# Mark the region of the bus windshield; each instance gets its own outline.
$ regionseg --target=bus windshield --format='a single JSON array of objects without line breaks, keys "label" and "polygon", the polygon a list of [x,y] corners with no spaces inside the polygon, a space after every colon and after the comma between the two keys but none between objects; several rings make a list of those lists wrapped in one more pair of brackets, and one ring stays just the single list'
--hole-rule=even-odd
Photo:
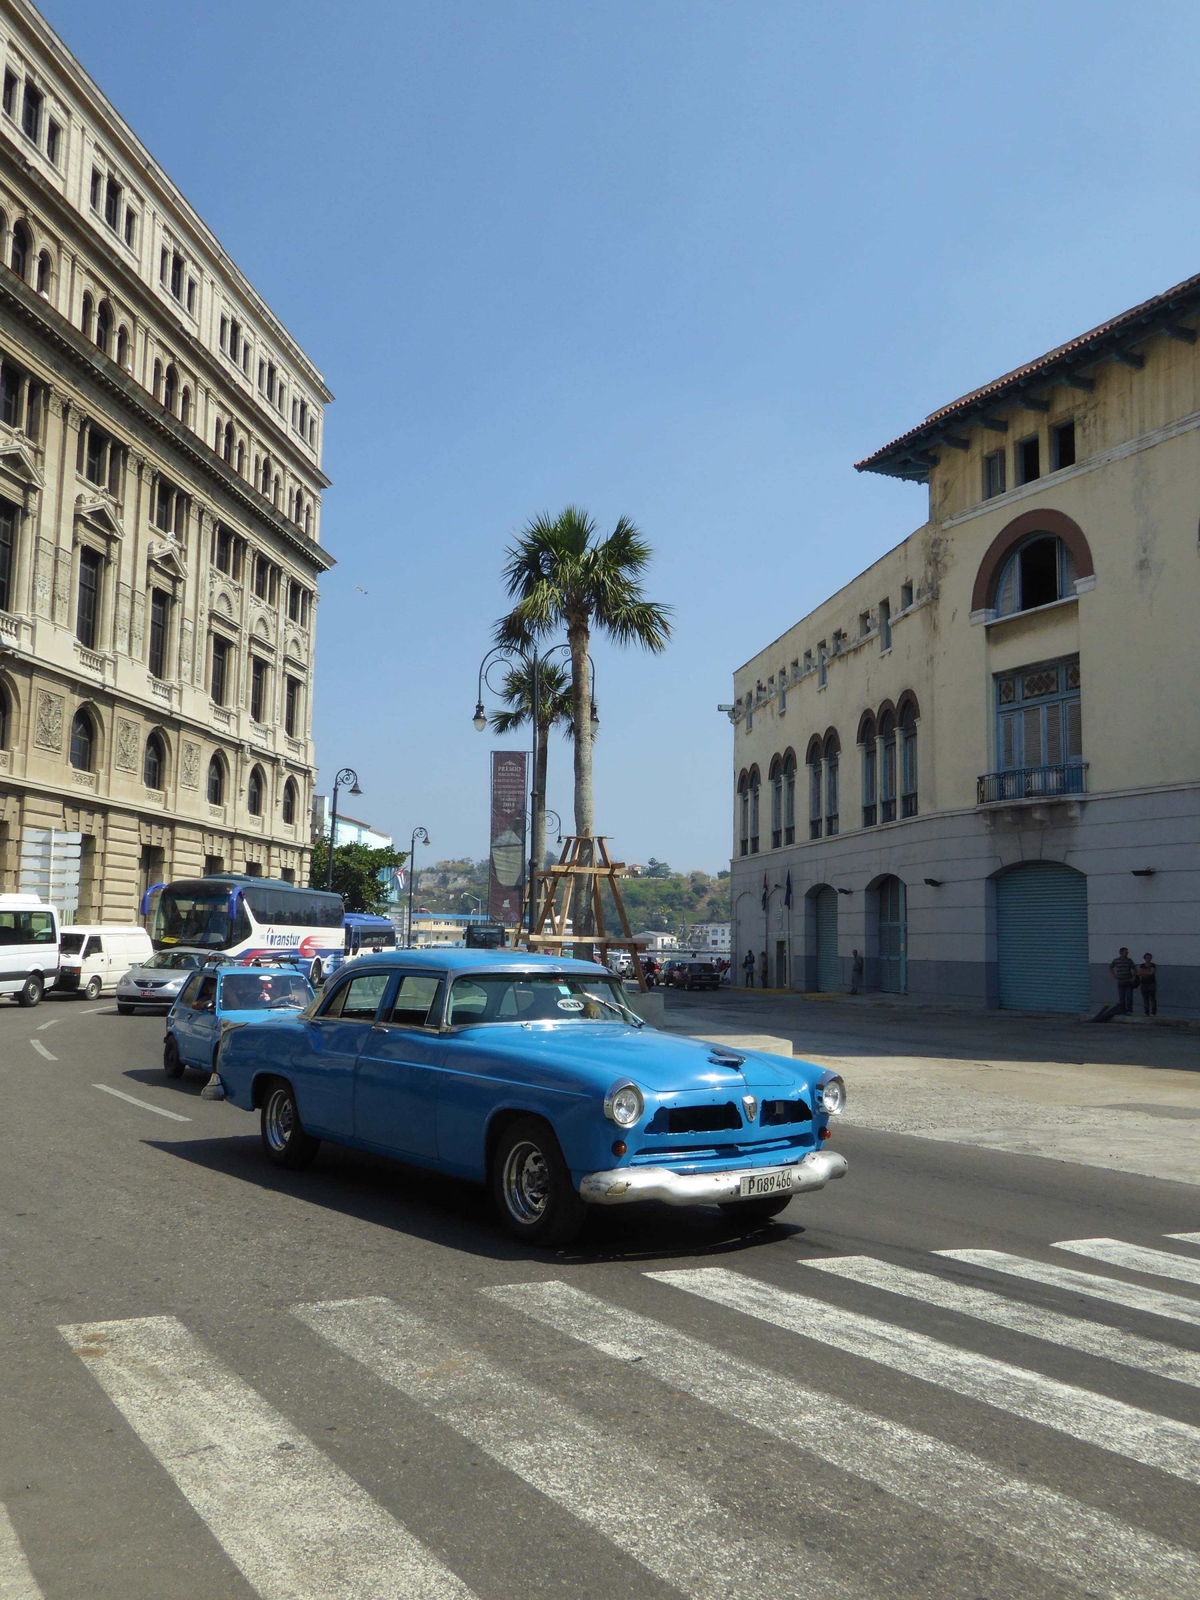
[{"label": "bus windshield", "polygon": [[157,947],[179,945],[221,950],[249,937],[250,927],[240,901],[235,912],[231,912],[232,891],[231,886],[194,882],[165,885],[158,900],[151,929],[152,941]]}]

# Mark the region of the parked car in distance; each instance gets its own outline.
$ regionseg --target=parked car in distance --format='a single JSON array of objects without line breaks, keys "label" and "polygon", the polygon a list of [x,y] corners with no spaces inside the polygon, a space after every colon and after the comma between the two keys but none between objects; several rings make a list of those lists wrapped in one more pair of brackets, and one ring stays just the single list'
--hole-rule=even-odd
[{"label": "parked car in distance", "polygon": [[647,1027],[627,1006],[621,981],[600,965],[528,953],[440,948],[361,956],[331,979],[320,1000],[301,1013],[228,1029],[220,1037],[207,1095],[259,1113],[263,1152],[277,1166],[299,1170],[311,1162],[322,1139],[400,1159],[415,1166],[488,1184],[501,1219],[516,1237],[541,1244],[562,1243],[574,1236],[589,1208],[649,1199],[685,1206],[719,1205],[741,1225],[756,1226],[783,1209],[794,1194],[820,1188],[846,1171],[845,1158],[824,1148],[831,1117],[842,1110],[846,1090],[840,1076],[807,1062],[721,1047]]},{"label": "parked car in distance", "polygon": [[160,951],[139,962],[123,975],[117,984],[116,997],[118,1013],[127,1015],[139,1010],[168,1010],[177,998],[190,973],[208,961],[210,953],[199,949],[172,948]]},{"label": "parked car in distance", "polygon": [[134,925],[74,925],[61,929],[59,971],[53,987],[55,992],[71,992],[88,1000],[96,1000],[102,993],[115,991],[125,972],[149,959],[153,953],[153,946],[149,935],[144,928]]},{"label": "parked car in distance", "polygon": [[298,1011],[312,1002],[316,995],[306,976],[285,966],[206,965],[189,974],[167,1017],[163,1057],[164,1073],[176,1079],[189,1067],[211,1071],[216,1045],[225,1032],[248,1023],[269,1022]]},{"label": "parked car in distance", "polygon": [[677,961],[671,963],[664,981],[669,986],[690,990],[719,989],[722,975],[719,968],[713,962],[692,961]]}]

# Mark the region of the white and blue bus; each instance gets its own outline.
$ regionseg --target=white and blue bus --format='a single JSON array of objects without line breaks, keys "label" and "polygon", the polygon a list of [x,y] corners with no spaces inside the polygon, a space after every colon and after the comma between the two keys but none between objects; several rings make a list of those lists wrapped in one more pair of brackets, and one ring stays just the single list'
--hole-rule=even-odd
[{"label": "white and blue bus", "polygon": [[345,951],[345,910],[341,895],[263,877],[220,874],[205,877],[175,880],[148,890],[143,903],[145,922],[156,950],[181,946],[226,954],[232,962],[270,955],[292,960],[305,967],[314,985],[322,981],[331,962],[339,962]]},{"label": "white and blue bus", "polygon": [[328,978],[345,963],[360,954],[395,949],[398,943],[396,925],[385,916],[375,914],[347,912],[344,918],[344,946],[340,957],[334,957],[326,962],[324,976]]}]

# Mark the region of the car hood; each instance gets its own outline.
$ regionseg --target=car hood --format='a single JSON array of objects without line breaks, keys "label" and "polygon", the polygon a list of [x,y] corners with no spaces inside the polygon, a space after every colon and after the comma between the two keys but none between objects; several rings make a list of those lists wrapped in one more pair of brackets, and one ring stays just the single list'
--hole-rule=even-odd
[{"label": "car hood", "polygon": [[122,981],[128,980],[139,983],[148,982],[163,984],[183,984],[195,969],[179,969],[134,967],[124,972]]},{"label": "car hood", "polygon": [[[574,1071],[591,1083],[607,1088],[616,1078],[627,1077],[646,1090],[661,1094],[712,1088],[747,1088],[773,1091],[818,1078],[822,1069],[808,1062],[743,1050],[647,1028],[640,1029],[618,1023],[514,1024],[485,1025],[465,1032],[464,1040],[473,1051],[497,1061],[512,1061],[515,1078],[534,1065]],[[728,1065],[718,1058],[729,1057]]]}]

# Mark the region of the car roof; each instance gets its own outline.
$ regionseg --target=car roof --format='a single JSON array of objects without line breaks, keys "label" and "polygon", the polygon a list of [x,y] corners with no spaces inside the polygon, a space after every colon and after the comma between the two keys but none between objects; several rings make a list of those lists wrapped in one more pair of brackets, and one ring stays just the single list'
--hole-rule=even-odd
[{"label": "car roof", "polygon": [[607,968],[597,963],[541,954],[525,950],[493,950],[452,947],[395,949],[356,957],[353,963],[354,972],[360,974],[369,968],[384,969],[426,970],[452,974],[462,973],[541,971],[594,976],[598,974],[611,976]]}]

